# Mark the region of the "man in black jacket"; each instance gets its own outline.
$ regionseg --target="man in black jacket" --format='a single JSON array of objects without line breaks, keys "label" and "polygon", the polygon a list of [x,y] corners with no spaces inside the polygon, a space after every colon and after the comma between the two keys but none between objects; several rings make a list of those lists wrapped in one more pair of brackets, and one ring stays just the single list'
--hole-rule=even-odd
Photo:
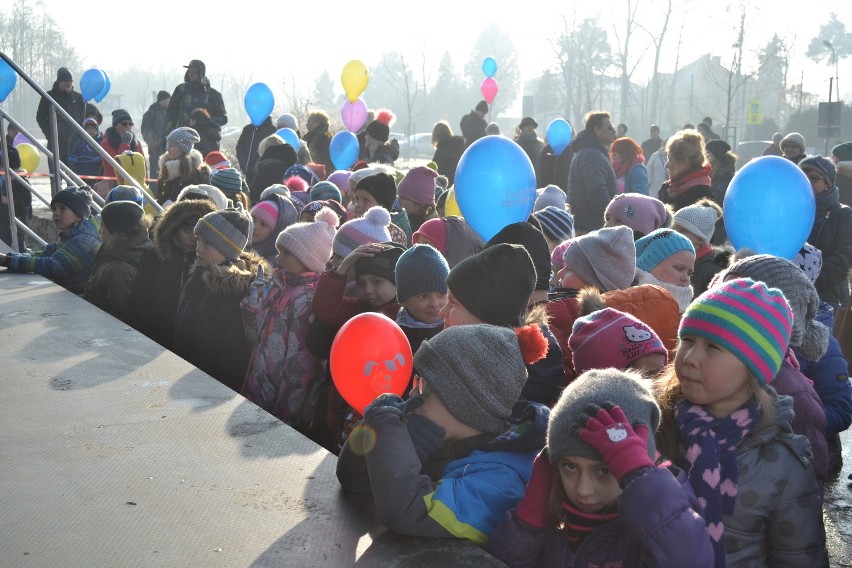
[{"label": "man in black jacket", "polygon": [[460,122],[460,127],[467,147],[480,138],[486,135],[485,131],[487,124],[484,117],[488,112],[488,105],[485,100],[481,100],[471,112],[463,117]]},{"label": "man in black jacket", "polygon": [[[82,95],[74,90],[73,79],[71,72],[66,67],[62,67],[58,70],[56,79],[51,90],[47,93],[52,98],[80,125],[84,119],[85,107]],[[50,117],[50,105],[47,99],[42,98],[37,109],[36,120],[40,128],[46,137],[48,150],[57,153],[61,161],[66,160],[73,135],[72,128],[61,117],[57,116],[58,148],[54,149],[53,144],[52,127]]]},{"label": "man in black jacket", "polygon": [[594,111],[587,114],[585,118],[585,127],[572,142],[570,148],[574,154],[570,167],[568,183],[568,198],[571,211],[575,219],[575,230],[578,236],[603,227],[605,210],[610,201],[617,193],[616,177],[608,155],[608,148],[615,138],[615,129],[607,112]]},{"label": "man in black jacket", "polygon": [[161,142],[168,133],[164,131],[165,127],[166,112],[172,96],[166,91],[161,90],[157,95],[157,101],[152,103],[142,117],[141,130],[142,136],[148,147],[149,159],[149,176],[152,178],[157,178],[159,174],[159,159],[163,152]]}]

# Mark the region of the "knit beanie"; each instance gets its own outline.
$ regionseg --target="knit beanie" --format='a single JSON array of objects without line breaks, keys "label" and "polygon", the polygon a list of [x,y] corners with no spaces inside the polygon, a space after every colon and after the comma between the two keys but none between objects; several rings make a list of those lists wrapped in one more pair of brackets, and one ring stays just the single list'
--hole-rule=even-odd
[{"label": "knit beanie", "polygon": [[418,235],[427,239],[442,255],[446,256],[447,252],[447,235],[445,219],[440,217],[426,220],[412,236],[412,241]]},{"label": "knit beanie", "polygon": [[104,198],[105,204],[108,204],[115,201],[131,201],[136,203],[141,206],[144,206],[144,198],[140,189],[129,185],[118,185],[109,191],[106,197]]},{"label": "knit beanie", "polygon": [[457,264],[450,272],[447,278],[447,284],[450,291],[469,312],[485,323],[507,327],[519,327],[523,322],[531,294],[535,290],[536,272],[532,259],[526,249],[520,245],[500,243],[489,247]]},{"label": "knit beanie", "polygon": [[187,185],[178,195],[177,201],[189,199],[207,199],[211,201],[215,204],[217,210],[222,210],[227,208],[228,204],[228,199],[222,191],[212,185],[206,184],[200,184],[196,185]]},{"label": "knit beanie", "polygon": [[507,225],[486,243],[485,248],[502,243],[521,245],[526,249],[534,265],[536,276],[535,290],[548,290],[551,270],[550,251],[542,232],[526,221]]},{"label": "knit beanie", "polygon": [[717,161],[721,161],[731,149],[731,146],[723,140],[719,139],[715,139],[707,142],[705,145],[706,152],[714,157]]},{"label": "knit beanie", "polygon": [[414,296],[425,293],[434,292],[446,293],[448,288],[446,281],[449,271],[449,267],[444,257],[434,247],[424,244],[415,244],[401,255],[395,267],[395,278],[397,289],[397,299],[401,303]]},{"label": "knit beanie", "polygon": [[699,336],[718,344],[734,354],[749,370],[761,385],[765,385],[778,373],[789,343],[793,321],[793,315],[783,293],[746,277],[725,282],[715,288],[711,288],[693,301],[683,314],[678,333],[680,339],[686,336]]},{"label": "knit beanie", "polygon": [[833,187],[836,182],[836,169],[834,163],[820,155],[809,156],[801,160],[798,165],[801,170],[813,169],[822,177],[828,181],[829,187]]},{"label": "knit beanie", "polygon": [[648,326],[632,315],[607,307],[575,320],[572,332],[568,340],[568,345],[572,352],[573,362],[577,374],[593,369],[604,369],[609,368],[626,369],[635,361],[644,356],[654,353],[662,354],[667,360],[668,352],[657,334]]},{"label": "knit beanie", "polygon": [[527,379],[527,370],[518,337],[513,329],[484,324],[455,326],[445,329],[430,339],[424,341],[414,356],[414,367],[419,375],[428,381],[432,391],[440,400],[453,417],[467,425],[485,433],[502,433]]},{"label": "knit beanie", "polygon": [[822,252],[811,244],[806,242],[800,250],[791,260],[794,263],[800,268],[811,283],[815,283],[820,274],[822,266]]},{"label": "knit beanie", "polygon": [[242,175],[234,168],[230,167],[214,171],[210,176],[210,184],[219,189],[227,195],[239,194],[242,190]]},{"label": "knit beanie", "polygon": [[801,153],[804,154],[806,150],[805,145],[805,139],[800,133],[796,132],[791,132],[785,136],[781,141],[780,146],[782,150],[785,145],[793,144],[797,145],[800,149]]},{"label": "knit beanie", "polygon": [[82,124],[84,128],[87,126],[94,126],[97,130],[99,126],[99,125],[97,121],[98,120],[93,117],[86,117],[88,118],[84,119],[83,124]]},{"label": "knit beanie", "polygon": [[265,199],[268,195],[272,194],[276,194],[289,199],[291,197],[291,193],[288,187],[282,184],[272,184],[262,191],[260,196],[261,200]]},{"label": "knit beanie", "polygon": [[276,239],[276,247],[285,249],[291,253],[311,272],[323,272],[330,258],[335,231],[340,219],[331,209],[323,208],[316,214],[314,222],[302,223],[296,223],[283,230]]},{"label": "knit beanie", "polygon": [[117,201],[106,204],[101,211],[101,219],[105,227],[113,234],[118,234],[125,233],[137,226],[144,216],[144,209],[139,205],[132,201]]},{"label": "knit beanie", "polygon": [[187,154],[193,149],[194,144],[200,142],[200,137],[197,131],[188,127],[180,127],[170,132],[167,138],[167,145],[173,145],[177,147],[183,152]]},{"label": "knit beanie", "polygon": [[331,182],[339,189],[342,194],[348,195],[350,191],[349,179],[353,172],[346,170],[337,170],[328,176],[327,181]]},{"label": "knit beanie", "polygon": [[296,117],[294,115],[289,113],[281,114],[277,119],[276,124],[276,128],[280,129],[283,128],[289,128],[295,131],[298,131],[298,125]]},{"label": "knit beanie", "polygon": [[207,154],[204,159],[205,163],[214,171],[220,169],[231,167],[231,163],[226,156],[219,151],[214,150]]},{"label": "knit beanie", "polygon": [[600,370],[590,370],[580,375],[565,388],[550,414],[547,431],[547,448],[551,464],[556,465],[561,457],[578,456],[597,461],[604,461],[599,452],[578,437],[577,418],[583,413],[589,404],[601,405],[606,402],[619,406],[633,428],[643,423],[648,429],[648,455],[652,460],[656,459],[655,433],[660,423],[660,410],[648,385],[649,381],[644,380],[638,373],[631,371],[621,371],[611,368]]},{"label": "knit beanie", "polygon": [[845,143],[839,144],[832,148],[831,154],[836,157],[837,157],[839,161],[852,161],[852,142],[847,142]]},{"label": "knit beanie", "polygon": [[226,258],[230,260],[236,260],[249,243],[253,230],[253,221],[248,212],[239,206],[209,213],[200,219],[195,226],[194,232],[196,236],[203,239],[216,249]]},{"label": "knit beanie", "polygon": [[389,126],[386,124],[378,120],[373,120],[367,127],[365,132],[373,138],[382,143],[387,141],[389,137]]},{"label": "knit beanie", "polygon": [[71,72],[65,67],[60,67],[57,72],[57,77],[56,82],[68,81],[74,81]]},{"label": "knit beanie", "polygon": [[386,279],[395,284],[395,268],[398,260],[405,250],[403,246],[397,243],[391,242],[381,243],[382,251],[371,257],[364,257],[358,260],[355,265],[355,270],[356,278],[366,275],[371,275],[380,277]]},{"label": "knit beanie", "polygon": [[295,176],[304,180],[309,186],[316,181],[314,173],[305,166],[301,164],[294,164],[285,171],[283,178],[286,179]]},{"label": "knit beanie", "polygon": [[702,240],[705,244],[709,244],[713,236],[718,218],[718,214],[717,210],[710,206],[698,204],[694,204],[678,210],[674,215],[674,225],[679,226]]},{"label": "knit beanie", "polygon": [[632,231],[625,225],[597,230],[576,238],[565,252],[564,260],[569,269],[588,285],[597,287],[601,292],[623,289],[630,286],[635,275],[636,255]]},{"label": "knit beanie", "polygon": [[338,202],[342,202],[342,196],[340,190],[332,183],[328,181],[320,181],[312,186],[310,190],[310,199],[313,201],[319,201],[331,199]]},{"label": "knit beanie", "polygon": [[553,271],[557,272],[565,267],[565,251],[573,244],[573,240],[566,240],[555,247],[551,255],[551,263],[553,267]]},{"label": "knit beanie", "polygon": [[533,213],[538,221],[545,236],[553,242],[560,243],[574,237],[574,218],[564,207],[548,206]]},{"label": "knit beanie", "polygon": [[484,113],[488,113],[488,105],[486,101],[482,100],[477,103],[475,110]]},{"label": "knit beanie", "polygon": [[639,239],[635,243],[637,259],[636,266],[646,272],[652,272],[655,267],[671,256],[681,251],[688,251],[695,254],[694,247],[687,237],[671,229],[658,229]]},{"label": "knit beanie", "polygon": [[533,213],[537,212],[549,207],[555,207],[564,210],[566,205],[566,194],[560,187],[550,184],[544,188],[536,190],[537,196],[534,204]]},{"label": "knit beanie", "polygon": [[609,203],[605,211],[605,215],[639,233],[643,236],[648,234],[657,229],[661,228],[666,224],[667,214],[665,206],[659,199],[636,193],[624,193],[615,196]]},{"label": "knit beanie", "polygon": [[389,242],[391,238],[388,228],[391,221],[389,212],[380,206],[376,206],[367,210],[362,218],[352,220],[343,224],[337,232],[333,242],[333,252],[340,257],[344,258],[361,244]]},{"label": "knit beanie", "polygon": [[171,94],[169,92],[162,90],[160,90],[157,95],[157,102],[161,102],[162,100],[169,99],[171,98]]},{"label": "knit beanie", "polygon": [[418,166],[408,170],[398,187],[398,195],[399,197],[408,199],[418,204],[426,205],[435,203],[435,195],[437,172],[425,166]]},{"label": "knit beanie", "polygon": [[120,123],[124,121],[128,121],[132,122],[131,116],[127,110],[123,109],[117,109],[112,112],[112,126],[114,127]]},{"label": "knit beanie", "polygon": [[397,196],[397,188],[395,180],[390,174],[382,172],[378,172],[361,179],[357,184],[355,190],[366,190],[385,210],[391,211]]},{"label": "knit beanie", "polygon": [[817,361],[822,358],[828,346],[830,332],[827,327],[815,319],[819,308],[820,300],[815,287],[798,265],[789,260],[766,254],[744,257],[731,265],[727,270],[727,274],[759,281],[770,287],[779,289],[784,295],[793,313],[793,323],[789,343],[801,353],[806,360]]},{"label": "knit beanie", "polygon": [[72,210],[75,214],[83,219],[88,219],[91,215],[92,195],[91,190],[85,186],[76,187],[70,186],[57,192],[50,202],[51,210],[55,204],[60,203]]},{"label": "knit beanie", "polygon": [[275,203],[271,201],[260,201],[250,211],[252,217],[262,220],[267,225],[274,228],[278,222],[279,216],[279,210]]}]

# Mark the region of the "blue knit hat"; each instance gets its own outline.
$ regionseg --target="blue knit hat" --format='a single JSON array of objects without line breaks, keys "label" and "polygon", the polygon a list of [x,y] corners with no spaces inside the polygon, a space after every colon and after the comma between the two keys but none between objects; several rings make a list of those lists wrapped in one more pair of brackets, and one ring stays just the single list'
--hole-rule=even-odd
[{"label": "blue knit hat", "polygon": [[210,176],[210,184],[219,189],[227,195],[239,194],[242,190],[242,176],[235,168],[223,168],[213,172]]},{"label": "blue knit hat", "polygon": [[330,199],[338,202],[338,203],[342,201],[342,197],[341,192],[336,185],[327,181],[320,181],[311,187],[310,192],[310,197],[311,201],[321,201]]},{"label": "blue knit hat", "polygon": [[287,179],[294,176],[298,177],[304,180],[309,186],[316,181],[314,173],[307,167],[301,164],[295,164],[287,169],[284,174],[283,179]]},{"label": "blue knit hat", "polygon": [[636,266],[646,272],[651,272],[656,266],[669,257],[683,250],[695,253],[692,243],[683,235],[672,229],[660,228],[635,241],[637,255]]},{"label": "blue knit hat", "polygon": [[563,208],[548,206],[534,213],[534,215],[541,225],[543,233],[552,241],[559,243],[574,237],[574,217]]},{"label": "blue knit hat", "polygon": [[446,279],[449,273],[448,263],[438,250],[427,244],[415,244],[401,255],[396,264],[395,273],[398,301],[403,302],[413,296],[424,293],[435,292],[446,293],[448,289]]}]

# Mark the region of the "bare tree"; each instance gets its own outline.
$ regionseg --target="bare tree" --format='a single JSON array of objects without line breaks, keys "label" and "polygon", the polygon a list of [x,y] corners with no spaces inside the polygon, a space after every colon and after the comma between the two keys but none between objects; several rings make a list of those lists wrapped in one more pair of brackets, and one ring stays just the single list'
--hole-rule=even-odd
[{"label": "bare tree", "polygon": [[659,70],[659,63],[662,51],[662,47],[667,33],[672,13],[672,0],[666,0],[665,7],[662,11],[664,15],[663,24],[659,30],[651,30],[641,24],[637,24],[639,28],[646,32],[650,38],[654,46],[654,60],[653,71],[651,81],[651,94],[649,106],[649,111],[646,122],[654,123],[659,122],[660,77]]},{"label": "bare tree", "polygon": [[595,98],[600,92],[601,76],[612,64],[612,53],[606,31],[600,27],[595,19],[587,18],[578,23],[563,16],[563,28],[559,36],[551,43],[557,63],[557,68],[560,78],[560,94],[563,101],[564,115],[570,119],[579,120],[583,113],[596,107]]},{"label": "bare tree", "polygon": [[624,4],[626,11],[625,30],[621,38],[618,27],[612,26],[617,40],[617,48],[616,61],[620,71],[620,88],[621,94],[619,112],[619,121],[628,121],[628,105],[631,99],[631,79],[636,68],[643,58],[650,45],[646,46],[642,53],[632,62],[630,53],[631,43],[634,34],[639,27],[636,16],[640,4],[639,0],[627,0]]},{"label": "bare tree", "polygon": [[[403,123],[405,136],[413,135],[415,111],[419,103],[425,99],[425,85],[416,79],[412,67],[405,57],[397,52],[389,52],[382,55],[381,59],[372,76],[372,80],[385,89],[390,91],[395,95],[395,99],[404,107]],[[397,114],[403,114],[396,110]]]}]

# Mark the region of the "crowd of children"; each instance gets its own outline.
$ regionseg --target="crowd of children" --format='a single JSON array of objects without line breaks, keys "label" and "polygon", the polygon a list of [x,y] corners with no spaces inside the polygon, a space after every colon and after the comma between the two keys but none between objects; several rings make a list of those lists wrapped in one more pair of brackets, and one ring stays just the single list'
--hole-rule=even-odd
[{"label": "crowd of children", "polygon": [[[711,245],[723,209],[707,198],[674,210],[654,197],[620,192],[609,203],[597,229],[577,237],[561,188],[542,188],[529,221],[510,224],[484,243],[462,217],[440,215],[444,181],[432,167],[414,167],[404,174],[387,165],[357,163],[349,170],[327,172],[321,164],[298,164],[290,145],[263,140],[248,182],[220,151],[206,160],[196,149],[198,133],[181,127],[166,136],[168,148],[161,158],[159,199],[166,211],[153,221],[144,211],[138,190],[119,185],[98,213],[88,188],[65,188],[50,202],[59,239],[40,252],[0,256],[8,271],[40,273],[139,330],[289,425],[339,454],[337,475],[343,490],[371,494],[381,523],[402,534],[470,539],[511,566],[827,566],[822,510],[823,486],[839,471],[837,435],[852,423],[852,398],[846,361],[832,333],[832,307],[819,296],[820,251],[807,245],[794,261]],[[380,395],[360,414],[338,394],[328,360],[335,335],[348,320],[364,312],[380,312],[397,323],[412,347],[414,369],[405,392]],[[678,138],[699,142],[690,130]]]}]

